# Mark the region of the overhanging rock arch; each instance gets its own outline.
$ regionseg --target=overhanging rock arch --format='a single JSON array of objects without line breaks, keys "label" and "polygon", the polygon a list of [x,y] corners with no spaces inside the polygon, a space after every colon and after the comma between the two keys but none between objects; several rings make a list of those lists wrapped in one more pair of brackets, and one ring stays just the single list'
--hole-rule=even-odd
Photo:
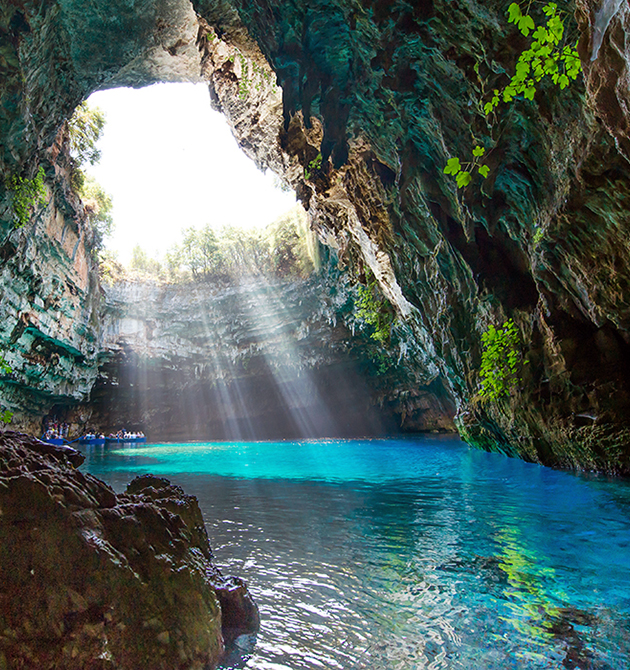
[{"label": "overhanging rock arch", "polygon": [[[460,427],[471,442],[546,463],[630,471],[627,437],[630,310],[624,297],[630,258],[625,211],[629,170],[624,150],[628,117],[621,102],[628,90],[628,11],[620,12],[611,23],[597,61],[586,68],[585,89],[577,87],[562,98],[545,90],[531,106],[522,106],[506,131],[490,202],[471,191],[462,196],[441,172],[447,156],[466,151],[471,115],[469,101],[480,92],[472,68],[479,61],[489,82],[494,76],[484,53],[512,54],[513,35],[502,19],[502,2],[481,5],[433,0],[406,5],[379,0],[256,1],[156,2],[138,7],[128,1],[85,3],[75,0],[45,1],[14,3],[2,15],[3,78],[0,165],[9,174],[55,154],[56,131],[78,102],[93,90],[121,84],[136,86],[164,80],[210,80],[216,102],[231,123],[240,145],[261,165],[272,167],[294,186],[311,213],[314,227],[358,273],[369,265],[392,304],[409,325],[419,384],[443,374],[459,407]],[[523,384],[503,403],[486,405],[475,400],[483,330],[511,316],[516,320],[530,367],[523,370]],[[63,168],[48,169],[55,196],[48,217],[80,217],[80,207],[57,180]],[[575,16],[581,33],[580,53],[588,55],[595,2],[579,0]],[[29,244],[16,233],[13,247],[27,253]],[[604,275],[593,270],[593,259],[603,259]],[[272,69],[282,87],[282,105],[273,81]],[[322,169],[309,170],[321,151]],[[595,426],[576,417],[595,416]],[[606,128],[594,120],[599,113]],[[608,447],[595,446],[600,437]]]}]

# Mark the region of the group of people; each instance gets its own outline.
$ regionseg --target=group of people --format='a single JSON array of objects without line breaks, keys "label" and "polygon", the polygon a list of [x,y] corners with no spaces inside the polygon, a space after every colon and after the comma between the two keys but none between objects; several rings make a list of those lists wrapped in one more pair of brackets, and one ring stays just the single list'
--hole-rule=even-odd
[{"label": "group of people", "polygon": [[55,439],[67,439],[68,435],[69,428],[69,424],[55,421],[49,423],[45,430],[44,435],[44,440]]},{"label": "group of people", "polygon": [[[80,439],[80,441],[102,440],[108,439],[133,440],[143,439],[147,436],[141,431],[129,432],[123,428],[117,432],[112,432],[107,436],[101,432],[92,429],[85,433]],[[70,427],[68,423],[58,421],[55,417],[45,423],[43,437],[44,441],[53,440],[68,440],[68,435]]]},{"label": "group of people", "polygon": [[109,438],[114,439],[127,440],[131,440],[145,438],[145,434],[141,431],[135,432],[127,432],[124,428],[116,433],[110,433]]},{"label": "group of people", "polygon": [[84,440],[88,440],[105,439],[105,435],[101,433],[102,434],[92,433],[93,432],[88,432],[81,438]]}]

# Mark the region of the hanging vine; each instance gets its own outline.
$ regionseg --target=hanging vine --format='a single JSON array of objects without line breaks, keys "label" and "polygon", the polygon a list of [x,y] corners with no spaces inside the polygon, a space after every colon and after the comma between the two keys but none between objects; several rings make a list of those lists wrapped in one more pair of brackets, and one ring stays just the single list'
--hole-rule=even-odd
[{"label": "hanging vine", "polygon": [[[524,37],[532,37],[529,47],[520,54],[515,66],[515,71],[510,80],[502,89],[496,88],[479,102],[480,108],[488,119],[493,131],[497,121],[497,109],[502,104],[510,104],[520,96],[527,100],[533,100],[539,84],[544,80],[549,80],[562,90],[569,86],[570,82],[576,79],[581,71],[581,63],[577,50],[577,43],[569,44],[565,34],[564,15],[559,11],[556,3],[550,2],[543,5],[542,12],[546,17],[545,25],[537,25],[529,12],[531,1],[524,14],[519,3],[513,2],[507,10],[508,23],[515,25]],[[490,167],[482,161],[486,153],[486,148],[477,142],[472,150],[472,159],[466,162],[461,161],[459,157],[452,157],[447,162],[443,173],[454,176],[458,188],[462,188],[470,184],[475,172],[483,178],[489,177]],[[475,67],[475,71],[479,77],[479,63]]]}]

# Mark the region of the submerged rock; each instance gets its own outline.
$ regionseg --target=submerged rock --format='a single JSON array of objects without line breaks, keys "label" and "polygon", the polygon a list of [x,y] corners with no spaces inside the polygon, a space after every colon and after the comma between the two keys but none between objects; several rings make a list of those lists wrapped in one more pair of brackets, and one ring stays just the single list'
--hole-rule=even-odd
[{"label": "submerged rock", "polygon": [[238,635],[257,631],[259,622],[257,609],[242,580],[223,576],[212,562],[212,553],[197,500],[163,478],[140,476],[130,483],[125,494],[116,494],[107,484],[74,468],[82,456],[68,447],[56,448],[19,433],[7,432],[0,434],[0,667],[77,670],[100,668],[127,670],[150,669],[202,669],[216,667],[228,644]]}]

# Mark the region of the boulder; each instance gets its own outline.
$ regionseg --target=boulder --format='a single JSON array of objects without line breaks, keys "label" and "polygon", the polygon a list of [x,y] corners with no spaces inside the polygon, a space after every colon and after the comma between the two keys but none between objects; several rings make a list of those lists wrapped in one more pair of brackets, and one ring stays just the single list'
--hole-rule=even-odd
[{"label": "boulder", "polygon": [[68,447],[54,447],[22,434],[8,431],[0,434],[0,668],[74,669],[150,670],[215,668],[230,641],[240,634],[256,632],[259,622],[257,608],[241,579],[223,576],[213,563],[212,553],[197,500],[167,480],[149,476],[137,477],[123,494],[116,494],[107,484],[76,469],[82,454]]}]

